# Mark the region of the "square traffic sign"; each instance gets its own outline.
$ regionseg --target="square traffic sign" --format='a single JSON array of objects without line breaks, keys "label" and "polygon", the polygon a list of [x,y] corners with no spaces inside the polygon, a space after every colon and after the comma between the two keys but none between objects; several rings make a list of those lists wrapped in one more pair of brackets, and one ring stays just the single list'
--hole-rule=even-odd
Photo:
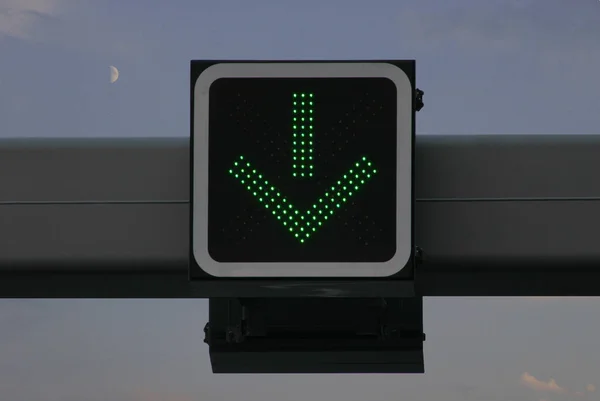
[{"label": "square traffic sign", "polygon": [[387,277],[396,274],[411,263],[413,252],[414,61],[399,62],[192,62],[192,120],[191,253],[192,265],[215,277]]}]

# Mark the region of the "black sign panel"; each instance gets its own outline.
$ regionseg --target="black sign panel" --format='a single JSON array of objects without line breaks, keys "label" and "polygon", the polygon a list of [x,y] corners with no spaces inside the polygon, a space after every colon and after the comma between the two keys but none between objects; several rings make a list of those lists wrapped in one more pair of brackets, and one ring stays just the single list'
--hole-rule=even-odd
[{"label": "black sign panel", "polygon": [[212,83],[209,91],[208,252],[216,262],[384,262],[392,258],[396,251],[397,88],[388,78],[221,78]]}]

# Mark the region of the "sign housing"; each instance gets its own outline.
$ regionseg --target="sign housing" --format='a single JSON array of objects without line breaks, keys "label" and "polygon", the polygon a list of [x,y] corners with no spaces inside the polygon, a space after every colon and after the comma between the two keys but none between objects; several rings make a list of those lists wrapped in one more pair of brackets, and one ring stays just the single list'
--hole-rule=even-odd
[{"label": "sign housing", "polygon": [[413,232],[414,182],[414,126],[415,104],[414,61],[234,62],[192,61],[191,104],[191,191],[190,278],[378,278],[393,277],[413,266],[414,253]]}]

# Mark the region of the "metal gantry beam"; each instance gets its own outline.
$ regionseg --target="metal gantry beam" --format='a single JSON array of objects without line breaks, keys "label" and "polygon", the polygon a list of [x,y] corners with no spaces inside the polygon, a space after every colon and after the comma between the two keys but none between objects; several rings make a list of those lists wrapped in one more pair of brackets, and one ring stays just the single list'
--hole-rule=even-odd
[{"label": "metal gantry beam", "polygon": [[[194,286],[186,280],[189,233],[189,138],[129,139],[5,139],[0,141],[0,297],[138,297],[151,298],[196,296]],[[416,242],[423,252],[423,263],[417,270],[418,287],[424,296],[563,295],[600,295],[600,179],[600,135],[458,135],[454,136],[421,136],[417,138],[416,171]]]}]

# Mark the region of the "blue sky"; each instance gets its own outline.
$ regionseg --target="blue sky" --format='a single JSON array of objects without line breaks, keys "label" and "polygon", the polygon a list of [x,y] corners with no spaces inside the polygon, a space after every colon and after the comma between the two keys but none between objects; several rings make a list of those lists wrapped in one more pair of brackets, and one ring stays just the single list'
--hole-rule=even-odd
[{"label": "blue sky", "polygon": [[[600,49],[600,3],[596,0],[455,0],[369,0],[303,0],[135,1],[129,0],[0,0],[0,137],[181,136],[189,135],[189,60],[206,58],[241,59],[325,59],[416,58],[418,86],[425,91],[426,108],[418,115],[418,134],[537,133],[598,133],[600,129]],[[5,400],[50,401],[143,400],[288,401],[317,399],[330,401],[457,400],[590,401],[600,400],[600,358],[597,339],[600,332],[599,299],[427,299],[425,303],[426,376],[212,376],[206,346],[200,340],[207,317],[207,301],[175,300],[170,301],[0,300],[0,394]],[[109,84],[109,64],[120,69],[119,81]]]}]

